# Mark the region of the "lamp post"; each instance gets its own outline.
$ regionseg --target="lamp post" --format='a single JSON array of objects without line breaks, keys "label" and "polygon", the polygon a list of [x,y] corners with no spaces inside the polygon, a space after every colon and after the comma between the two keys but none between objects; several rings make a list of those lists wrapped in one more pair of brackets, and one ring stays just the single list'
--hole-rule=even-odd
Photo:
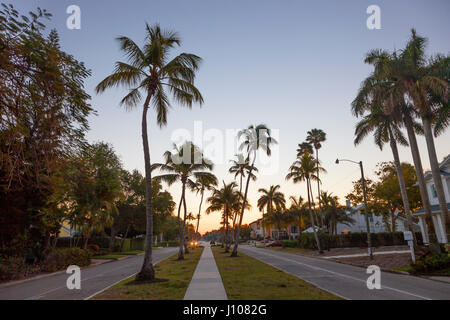
[{"label": "lamp post", "polygon": [[366,192],[366,188],[364,174],[363,165],[362,161],[357,162],[355,161],[344,159],[336,159],[336,164],[339,164],[340,161],[345,161],[354,163],[359,165],[361,170],[361,178],[363,194],[365,210],[365,217],[367,230],[368,248],[368,253],[371,260],[373,260],[372,245],[370,227],[369,219],[368,214],[367,197]]}]

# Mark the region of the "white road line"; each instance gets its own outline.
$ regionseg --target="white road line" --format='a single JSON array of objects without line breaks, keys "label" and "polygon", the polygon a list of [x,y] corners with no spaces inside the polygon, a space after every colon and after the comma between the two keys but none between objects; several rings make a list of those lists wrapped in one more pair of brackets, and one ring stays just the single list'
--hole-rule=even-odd
[{"label": "white road line", "polygon": [[[280,256],[278,256],[264,252],[261,252],[261,254],[281,259],[305,266],[313,269],[320,270],[339,276],[352,279],[353,280],[366,283],[366,280],[361,279],[347,275],[333,271],[319,267],[315,266],[313,266],[294,260]],[[405,294],[413,296],[419,298],[427,300],[432,300],[432,299],[418,295],[402,290],[393,288],[388,286],[382,286],[382,288],[388,289],[394,291]]]}]

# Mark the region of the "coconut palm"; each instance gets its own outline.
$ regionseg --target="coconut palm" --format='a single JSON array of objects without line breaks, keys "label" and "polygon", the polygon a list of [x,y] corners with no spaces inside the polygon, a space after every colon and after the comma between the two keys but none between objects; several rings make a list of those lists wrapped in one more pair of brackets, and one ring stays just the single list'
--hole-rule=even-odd
[{"label": "coconut palm", "polygon": [[291,216],[291,222],[293,222],[298,226],[298,230],[299,236],[300,238],[301,231],[305,228],[307,220],[306,217],[308,211],[305,205],[303,197],[299,196],[298,198],[291,196],[288,198],[291,200],[291,204],[287,212],[287,214]]},{"label": "coconut palm", "polygon": [[306,152],[311,154],[313,153],[313,149],[312,145],[308,142],[304,142],[300,144],[298,144],[297,155],[297,157],[301,157]]},{"label": "coconut palm", "polygon": [[[370,106],[359,106],[355,105],[354,109],[366,108],[369,112],[356,124],[354,145],[360,144],[364,138],[373,131],[375,144],[382,150],[385,143],[389,143],[392,151],[401,193],[405,213],[407,217],[408,225],[409,230],[413,232],[413,221],[408,198],[407,192],[400,161],[397,144],[404,146],[408,146],[408,143],[401,130],[401,122],[398,121],[399,115],[394,113],[398,112],[398,110],[394,110],[391,114],[387,114],[382,110],[386,109],[377,104],[379,101],[378,97],[372,97]],[[360,100],[355,100],[353,104],[357,104],[361,102]],[[417,244],[414,234],[414,240],[416,246]]]},{"label": "coconut palm", "polygon": [[322,192],[321,200],[322,202],[322,207],[324,211],[324,216],[325,224],[328,229],[330,234],[337,234],[337,227],[338,223],[344,224],[348,226],[352,225],[356,221],[347,214],[348,208],[339,204],[339,198],[331,193],[326,192]]},{"label": "coconut palm", "polygon": [[[239,176],[239,193],[242,194],[242,185],[243,179],[247,173],[249,173],[251,167],[249,163],[249,157],[245,158],[241,153],[236,155],[237,160],[231,160],[232,165],[229,169],[229,173],[234,174],[235,179]],[[240,213],[233,215],[232,234],[232,241],[234,242],[234,232],[236,225],[236,220]],[[256,176],[252,172],[250,177],[254,181],[256,180]],[[258,172],[258,168],[254,167],[253,172]]]},{"label": "coconut palm", "polygon": [[318,151],[321,147],[323,142],[326,141],[326,134],[323,130],[319,129],[311,129],[313,130],[308,131],[306,141],[310,143],[314,148],[316,153],[317,167],[317,171],[316,173],[318,178],[317,183],[318,197],[318,201],[320,221],[323,228],[323,220],[321,207],[320,194],[321,194],[320,187],[320,173],[318,168],[320,163]]},{"label": "coconut palm", "polygon": [[[277,208],[279,207],[285,210],[285,205],[286,203],[284,194],[278,190],[280,189],[280,185],[275,185],[277,186],[271,185],[269,190],[261,188],[257,191],[263,194],[260,197],[257,202],[258,209],[263,213],[263,223],[265,219],[264,214],[264,209],[266,209],[267,215],[271,215],[275,206]],[[265,238],[265,235],[262,236]],[[264,227],[263,230],[264,232]]]},{"label": "coconut palm", "polygon": [[175,32],[162,30],[158,24],[152,26],[146,25],[146,39],[141,49],[131,38],[123,36],[117,38],[121,49],[126,55],[128,62],[116,62],[114,72],[99,83],[96,88],[97,93],[103,92],[107,89],[122,86],[129,88],[129,93],[121,100],[121,104],[129,110],[133,109],[144,99],[142,114],[142,136],[145,165],[146,189],[146,247],[143,265],[135,280],[153,280],[155,277],[152,259],[153,216],[152,212],[151,187],[151,166],[147,127],[147,115],[150,104],[152,103],[156,111],[157,124],[161,127],[167,124],[167,114],[170,104],[167,91],[171,94],[175,101],[182,105],[191,108],[193,103],[203,103],[203,98],[198,89],[194,86],[194,82],[201,58],[193,54],[183,53],[170,59],[171,50],[175,47],[180,45],[180,38]]},{"label": "coconut palm", "polygon": [[243,139],[240,149],[246,149],[247,157],[248,159],[252,158],[250,169],[247,174],[247,178],[240,216],[235,236],[235,242],[231,256],[236,258],[238,249],[240,230],[242,223],[243,217],[247,202],[248,190],[251,177],[255,167],[255,162],[257,155],[257,151],[261,150],[269,156],[271,155],[271,145],[278,143],[271,135],[270,129],[265,124],[261,124],[256,126],[251,125],[246,129],[241,130],[238,135],[239,139]]},{"label": "coconut palm", "polygon": [[[204,179],[214,180],[215,176],[209,171],[213,169],[213,165],[208,159],[204,158],[200,149],[191,142],[187,141],[180,147],[174,144],[173,151],[167,151],[164,153],[165,163],[157,163],[152,165],[152,170],[158,169],[166,173],[153,178],[157,181],[161,181],[166,182],[169,186],[176,182],[181,182],[182,190],[178,211],[179,231],[180,245],[178,259],[180,260],[184,259],[183,246],[185,252],[188,253],[187,246],[184,241],[185,235],[185,226],[187,215],[187,210],[185,194],[186,192],[186,187],[192,189],[195,185],[195,180]],[[183,219],[183,226],[180,222],[180,215],[181,205],[183,205],[184,216]]]},{"label": "coconut palm", "polygon": [[240,204],[240,193],[236,190],[237,184],[234,182],[227,184],[223,181],[223,185],[221,189],[215,189],[212,194],[207,200],[209,205],[206,211],[207,215],[213,212],[221,212],[224,225],[224,229],[225,235],[224,234],[225,244],[225,252],[229,252],[229,239],[228,235],[229,231],[229,219],[232,218],[236,206]]},{"label": "coconut palm", "polygon": [[196,192],[196,194],[200,194],[201,195],[197,217],[196,234],[198,234],[200,218],[201,218],[201,209],[203,201],[205,191],[209,191],[214,190],[214,187],[217,186],[217,182],[218,184],[217,178],[214,175],[210,176],[204,176],[199,178],[195,181],[194,185],[191,185],[191,191]]},{"label": "coconut palm", "polygon": [[311,180],[316,180],[318,179],[316,175],[317,170],[322,171],[324,169],[320,167],[317,169],[317,165],[316,160],[311,154],[305,153],[292,164],[289,172],[286,176],[286,180],[292,179],[293,183],[297,183],[305,181],[307,186],[308,202],[309,212],[313,231],[317,247],[318,247],[319,253],[323,253],[317,233],[312,211],[311,200]]}]

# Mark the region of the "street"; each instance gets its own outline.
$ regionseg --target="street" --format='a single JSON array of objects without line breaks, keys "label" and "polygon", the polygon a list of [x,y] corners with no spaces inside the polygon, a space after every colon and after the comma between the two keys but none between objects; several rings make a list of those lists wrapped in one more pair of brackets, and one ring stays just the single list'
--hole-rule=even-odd
[{"label": "street", "polygon": [[320,288],[347,299],[356,300],[398,300],[413,299],[428,300],[441,299],[450,300],[450,284],[407,275],[398,274],[387,272],[381,272],[381,289],[368,290],[366,282],[369,275],[364,268],[339,263],[317,258],[313,258],[261,248],[257,248],[247,245],[238,246],[240,251],[250,256],[300,278]]},{"label": "street", "polygon": [[[66,285],[66,281],[70,274],[62,273],[40,279],[32,280],[6,287],[0,288],[0,300],[36,300],[40,299],[49,300],[83,300],[91,297],[100,291],[138,272],[143,262],[143,255],[137,255],[122,260],[106,263],[100,265],[81,269],[81,290],[75,289],[69,290]],[[163,248],[158,250],[153,251],[153,261],[156,263],[169,257],[177,252],[178,248]]]}]

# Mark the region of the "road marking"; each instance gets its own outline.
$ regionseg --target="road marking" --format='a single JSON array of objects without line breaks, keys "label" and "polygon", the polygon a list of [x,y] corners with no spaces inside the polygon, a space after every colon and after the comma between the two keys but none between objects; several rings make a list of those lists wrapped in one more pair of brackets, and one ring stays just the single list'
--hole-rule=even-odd
[{"label": "road marking", "polygon": [[[273,255],[265,252],[260,252],[264,255],[266,255],[281,259],[305,266],[313,269],[320,270],[343,277],[349,278],[356,281],[363,282],[365,283],[366,281],[365,279],[361,279],[330,270],[319,267],[313,266],[294,260],[285,257]],[[387,289],[416,297],[427,300],[432,300],[432,299],[418,295],[402,290],[394,288],[387,286],[382,286],[382,290],[383,288]],[[325,289],[323,289],[327,291],[329,290]]]},{"label": "road marking", "polygon": [[[24,298],[24,300],[37,300],[52,292],[62,289],[67,288],[66,286],[59,286],[61,287],[54,288],[50,290],[35,295],[27,298]],[[107,271],[99,275],[83,279],[80,281],[85,281],[89,280],[103,276],[107,273],[121,269],[126,268],[131,266],[133,264],[127,264],[127,265]],[[117,282],[113,284],[113,285],[132,276],[136,274],[137,272],[130,276],[123,278]],[[167,257],[159,260],[154,263],[155,265],[161,261],[166,259],[172,255],[170,255]],[[103,291],[112,286],[112,285],[100,291],[93,295],[95,295]],[[92,295],[87,298],[94,296]],[[169,252],[172,251],[171,249]]]}]

